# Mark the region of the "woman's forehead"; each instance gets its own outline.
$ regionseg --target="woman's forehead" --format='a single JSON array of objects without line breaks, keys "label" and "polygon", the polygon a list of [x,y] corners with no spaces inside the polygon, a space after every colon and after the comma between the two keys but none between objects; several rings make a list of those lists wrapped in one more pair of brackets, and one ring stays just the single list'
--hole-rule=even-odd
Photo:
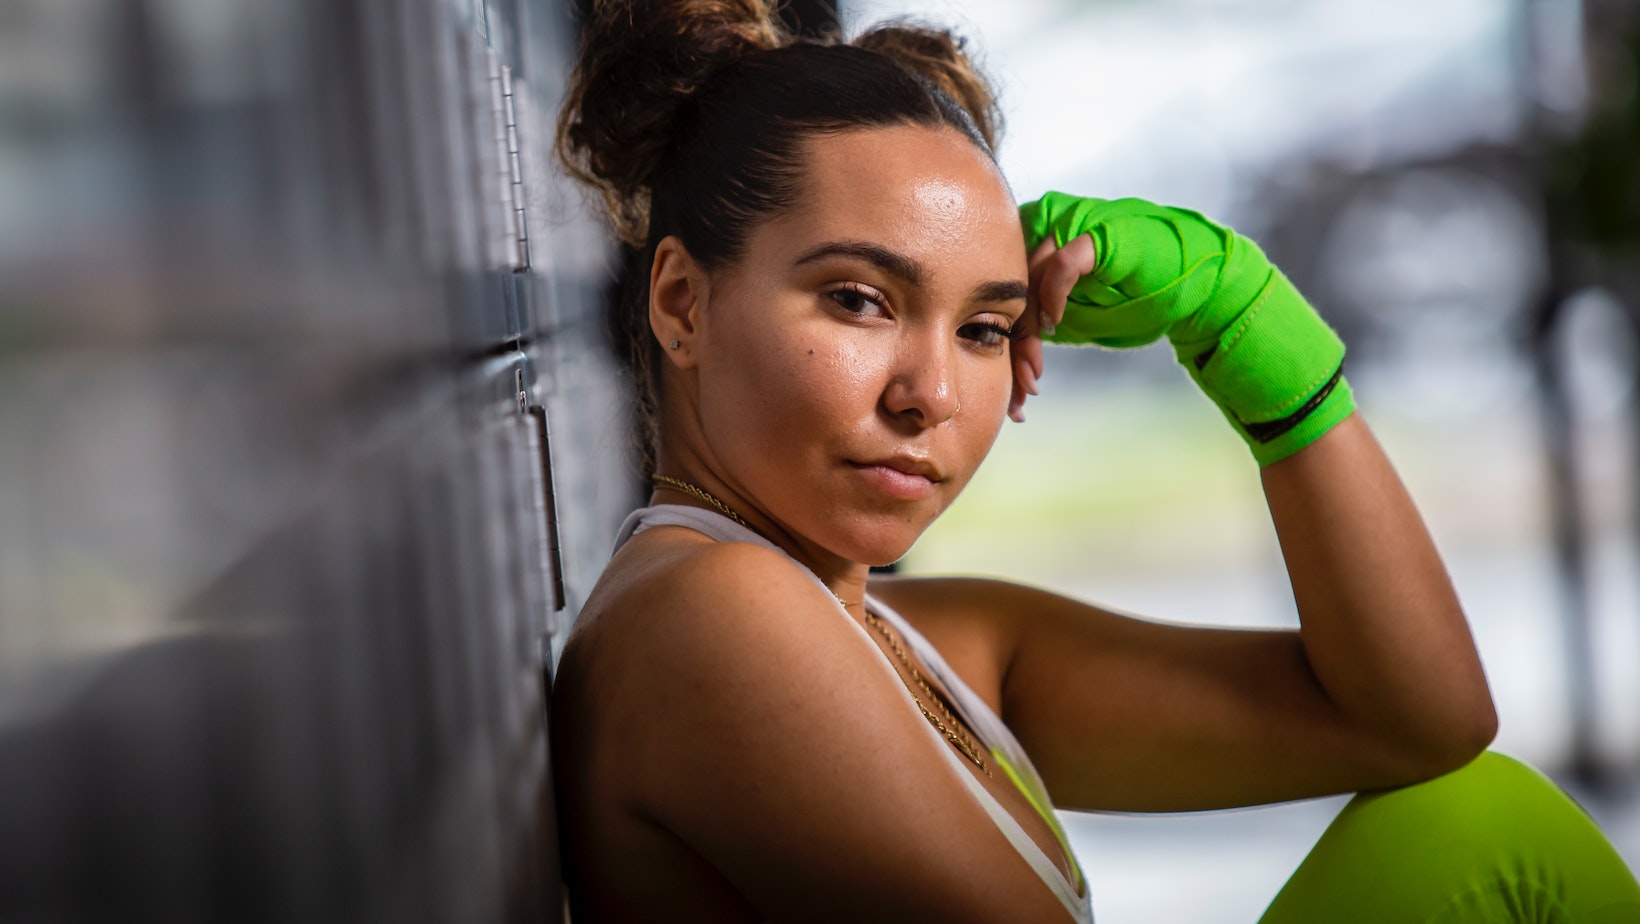
[{"label": "woman's forehead", "polygon": [[803,193],[793,209],[770,227],[785,249],[801,250],[814,241],[835,239],[870,240],[920,255],[926,261],[964,265],[978,261],[989,267],[1023,264],[1024,248],[1016,207],[1011,194],[992,160],[957,131],[916,126],[892,126],[816,136],[807,147]]}]

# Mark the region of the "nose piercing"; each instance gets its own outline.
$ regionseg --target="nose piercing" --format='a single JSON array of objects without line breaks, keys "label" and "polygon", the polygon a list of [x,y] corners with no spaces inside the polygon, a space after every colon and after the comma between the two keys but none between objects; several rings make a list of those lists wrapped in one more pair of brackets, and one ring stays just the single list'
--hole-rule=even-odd
[{"label": "nose piercing", "polygon": [[678,339],[671,339],[668,344],[669,349],[677,350],[681,345]]}]

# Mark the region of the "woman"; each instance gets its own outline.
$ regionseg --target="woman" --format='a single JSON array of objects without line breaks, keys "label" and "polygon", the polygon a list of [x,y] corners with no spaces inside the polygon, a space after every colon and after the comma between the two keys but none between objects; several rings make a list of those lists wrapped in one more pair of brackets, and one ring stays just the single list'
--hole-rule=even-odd
[{"label": "woman", "polygon": [[[1088,921],[1088,889],[1049,807],[1159,811],[1227,807],[1429,782],[1351,805],[1270,909],[1268,920],[1475,920],[1523,902],[1618,915],[1640,911],[1640,891],[1590,823],[1537,774],[1483,750],[1496,730],[1492,702],[1463,615],[1417,512],[1350,402],[1336,339],[1249,242],[1191,212],[1049,194],[1020,210],[993,157],[992,94],[948,33],[903,26],[881,27],[849,43],[795,43],[779,32],[764,0],[602,3],[593,12],[559,126],[559,151],[572,172],[602,193],[618,233],[643,254],[618,328],[630,345],[655,494],[623,527],[616,553],[585,606],[559,666],[551,721],[567,877],[577,920]],[[1041,375],[1043,325],[1062,338],[1132,346],[1164,335],[1255,451],[1304,624],[1293,632],[1187,628],[1134,619],[1030,587],[985,579],[870,579],[867,566],[895,561],[961,490]],[[1414,844],[1404,820],[1470,813],[1479,798],[1491,829],[1449,822]],[[1078,491],[1074,458],[1043,470]]]}]

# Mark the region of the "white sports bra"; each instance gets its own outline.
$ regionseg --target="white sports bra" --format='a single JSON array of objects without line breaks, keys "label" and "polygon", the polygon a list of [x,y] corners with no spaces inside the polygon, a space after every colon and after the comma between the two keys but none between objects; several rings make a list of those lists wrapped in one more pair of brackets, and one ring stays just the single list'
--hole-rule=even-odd
[{"label": "white sports bra", "polygon": [[[1084,875],[1053,812],[1044,784],[1016,738],[989,706],[950,668],[932,644],[891,608],[868,594],[865,601],[872,611],[893,625],[932,674],[955,697],[952,705],[1014,784],[1042,816],[1061,845],[1073,870],[1069,881],[1013,817],[967,769],[961,757],[941,739],[939,750],[954,765],[958,775],[1007,839],[1059,899],[1077,924],[1092,924],[1093,918]],[[682,505],[658,505],[638,509],[625,519],[614,542],[616,550],[635,534],[657,526],[675,525],[693,529],[718,541],[747,542],[787,554],[768,539],[714,511]],[[823,582],[799,562],[786,555],[808,577],[823,588]]]}]

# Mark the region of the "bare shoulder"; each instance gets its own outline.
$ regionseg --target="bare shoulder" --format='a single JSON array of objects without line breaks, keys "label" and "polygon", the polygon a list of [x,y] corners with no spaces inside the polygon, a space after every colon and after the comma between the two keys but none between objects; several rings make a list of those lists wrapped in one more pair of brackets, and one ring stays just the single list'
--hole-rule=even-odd
[{"label": "bare shoulder", "polygon": [[[554,677],[551,720],[552,756],[568,878],[577,916],[613,920],[686,919],[676,912],[680,904],[693,910],[687,919],[732,921],[764,918],[746,905],[747,889],[712,850],[714,844],[750,842],[731,814],[749,785],[792,777],[790,765],[759,764],[753,746],[765,735],[780,734],[779,721],[801,698],[798,655],[803,647],[824,648],[815,635],[850,627],[829,596],[784,556],[759,546],[718,542],[687,529],[659,526],[627,542],[612,560],[583,608]],[[754,767],[762,779],[746,778]]]},{"label": "bare shoulder", "polygon": [[818,615],[836,616],[834,599],[796,564],[778,552],[753,544],[714,541],[688,530],[661,527],[642,535],[624,547],[605,573],[570,644],[617,649],[634,657],[664,656],[670,664],[686,651],[707,659],[741,656],[746,644],[722,644],[733,636],[751,642],[748,634],[778,636],[836,627],[837,619],[818,619]]},{"label": "bare shoulder", "polygon": [[[1013,920],[1051,920],[1063,914],[1052,894],[967,790],[966,770],[956,765],[864,628],[843,612],[825,588],[780,554],[757,546],[696,542],[681,534],[661,535],[619,562],[563,658],[564,699],[554,696],[555,766],[565,769],[560,795],[582,858],[602,871],[630,868],[631,845],[677,844],[682,851],[666,854],[680,872],[668,885],[675,904],[679,884],[719,883],[764,920]],[[582,875],[583,894],[617,871]],[[641,883],[611,881],[607,895],[640,887]],[[613,827],[629,832],[619,844]]]},{"label": "bare shoulder", "polygon": [[[635,749],[693,748],[694,743],[715,730],[730,734],[765,704],[813,694],[804,687],[822,679],[810,667],[817,662],[860,656],[859,632],[825,589],[782,554],[754,544],[717,542],[689,530],[660,527],[639,536],[621,549],[596,588],[563,653],[555,695],[576,703],[575,714],[563,717],[596,733],[596,739],[581,742],[630,754]],[[645,762],[628,762],[623,773],[646,773]]]}]

